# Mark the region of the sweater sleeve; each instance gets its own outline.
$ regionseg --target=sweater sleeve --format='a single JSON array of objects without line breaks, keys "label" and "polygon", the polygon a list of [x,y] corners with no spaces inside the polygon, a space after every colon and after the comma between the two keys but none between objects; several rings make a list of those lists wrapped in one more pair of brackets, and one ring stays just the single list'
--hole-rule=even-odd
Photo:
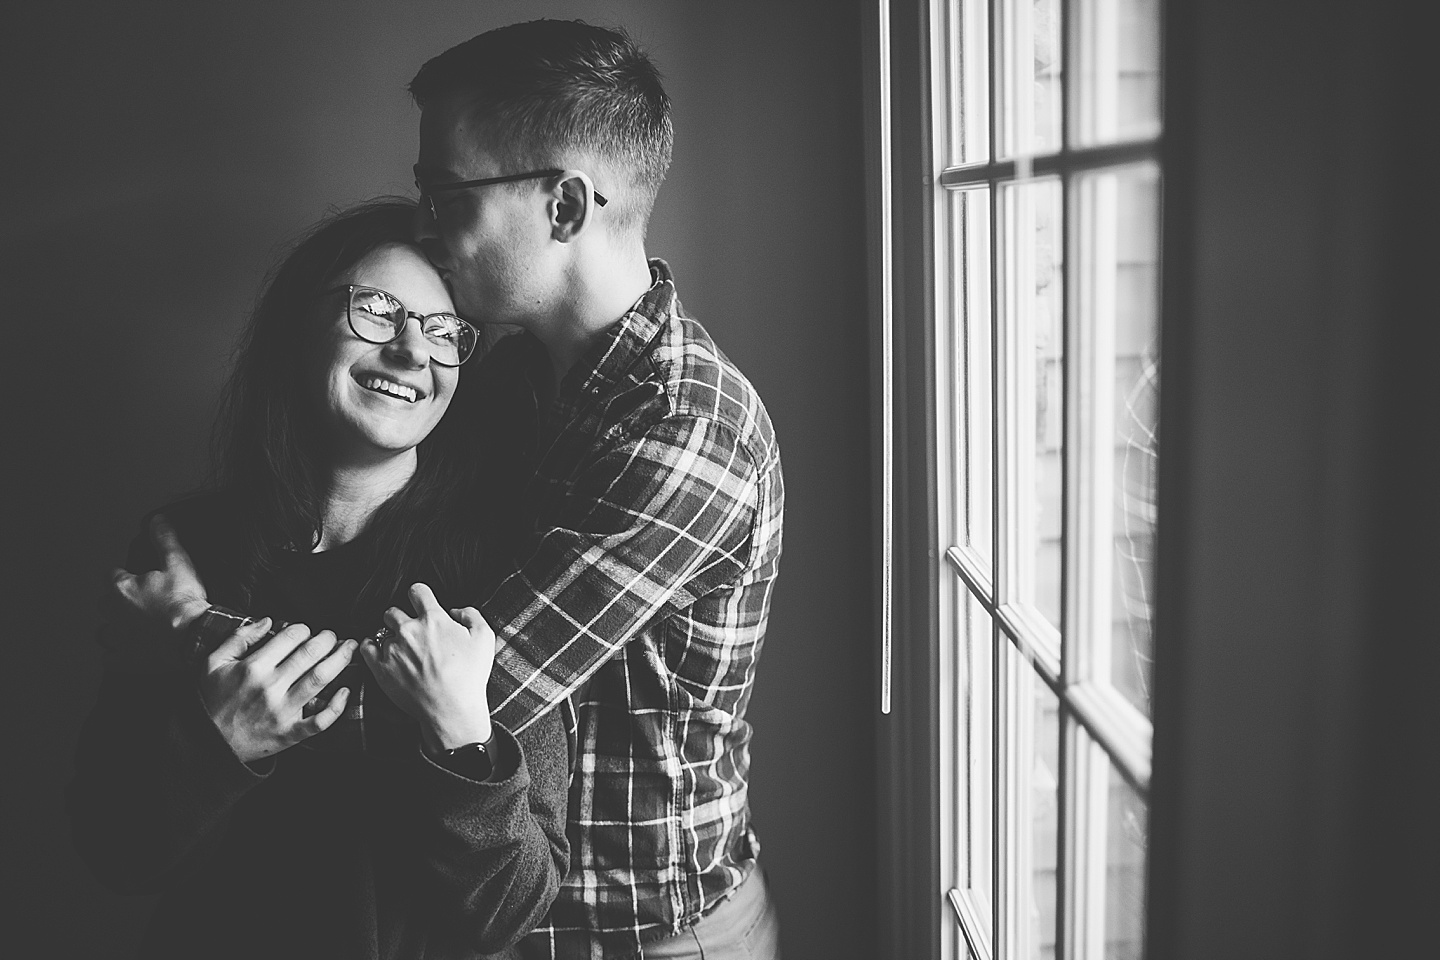
[{"label": "sweater sleeve", "polygon": [[415,769],[413,800],[419,809],[417,851],[437,909],[437,927],[456,955],[491,954],[513,945],[545,916],[569,867],[569,847],[566,835],[567,796],[571,767],[571,749],[559,710],[552,710],[517,737],[497,724],[497,772],[484,784],[456,775],[433,763],[417,746],[413,761]]},{"label": "sweater sleeve", "polygon": [[191,677],[178,671],[137,672],[111,668],[104,673],[96,705],[83,726],[76,754],[75,774],[66,791],[66,804],[77,849],[103,883],[121,893],[161,892],[191,855],[217,836],[237,801],[267,777],[274,761],[250,767],[239,760],[206,715]]}]

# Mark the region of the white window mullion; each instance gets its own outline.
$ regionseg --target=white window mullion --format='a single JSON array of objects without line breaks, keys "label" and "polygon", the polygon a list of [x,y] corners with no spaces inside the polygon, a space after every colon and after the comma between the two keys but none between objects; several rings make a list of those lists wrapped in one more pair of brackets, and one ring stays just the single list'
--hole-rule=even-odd
[{"label": "white window mullion", "polygon": [[[964,662],[968,637],[963,620],[965,584],[942,568],[939,659],[940,673],[940,730],[941,780],[939,787],[941,810],[954,812],[949,816],[942,816],[939,826],[941,850],[941,883],[953,893],[965,884],[965,864],[971,844],[966,830],[969,812],[962,779],[967,775],[968,755],[964,698],[971,678]],[[942,923],[941,936],[942,957],[962,957],[953,924]]]}]

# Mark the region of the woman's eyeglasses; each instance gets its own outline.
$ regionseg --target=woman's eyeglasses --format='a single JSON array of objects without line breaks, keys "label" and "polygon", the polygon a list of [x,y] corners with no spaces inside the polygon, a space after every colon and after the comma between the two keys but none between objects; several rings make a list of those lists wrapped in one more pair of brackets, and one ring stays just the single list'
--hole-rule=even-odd
[{"label": "woman's eyeglasses", "polygon": [[477,328],[459,317],[448,313],[421,315],[410,310],[395,296],[382,289],[351,283],[328,292],[347,294],[347,321],[352,332],[366,342],[380,344],[392,342],[401,336],[410,318],[418,319],[423,334],[431,346],[431,360],[441,366],[454,367],[464,363],[473,353],[478,340]]}]

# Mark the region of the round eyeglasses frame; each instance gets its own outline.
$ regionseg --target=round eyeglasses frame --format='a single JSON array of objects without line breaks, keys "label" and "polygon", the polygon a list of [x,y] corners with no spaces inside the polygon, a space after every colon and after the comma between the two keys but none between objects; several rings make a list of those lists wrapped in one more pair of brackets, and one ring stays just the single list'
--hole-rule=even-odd
[{"label": "round eyeglasses frame", "polygon": [[[426,184],[422,179],[417,166],[414,181],[419,194],[418,203],[429,212],[432,219],[438,222],[438,213],[433,194],[441,192],[449,192],[504,183],[561,176],[565,172],[559,168],[477,179]],[[608,203],[608,198],[592,187],[594,197],[597,205],[603,207]]]},{"label": "round eyeglasses frame", "polygon": [[[463,330],[469,331],[469,337],[461,340],[457,347],[459,358],[455,363],[446,362],[432,355],[430,360],[440,366],[452,368],[462,365],[473,355],[479,338],[477,329],[472,324],[455,314],[442,312],[424,315],[412,311],[395,295],[381,288],[357,284],[348,284],[329,289],[326,294],[346,293],[346,307],[347,324],[354,335],[366,342],[376,344],[392,343],[403,335],[405,327],[412,318],[419,321],[422,332],[428,341],[439,346],[449,346],[451,341],[431,334],[427,321],[437,318],[447,318],[458,322]],[[380,319],[391,319],[392,335],[384,339],[376,339],[363,333],[354,320],[356,292],[367,292],[381,295],[398,305],[403,317],[397,322],[392,318],[384,318],[367,310],[365,312]]]}]

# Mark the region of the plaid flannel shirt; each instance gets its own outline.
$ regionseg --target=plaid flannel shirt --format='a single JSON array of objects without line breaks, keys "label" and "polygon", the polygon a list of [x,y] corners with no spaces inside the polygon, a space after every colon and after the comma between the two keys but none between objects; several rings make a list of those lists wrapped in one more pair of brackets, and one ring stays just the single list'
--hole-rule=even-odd
[{"label": "plaid flannel shirt", "polygon": [[[652,259],[653,287],[566,376],[540,427],[535,472],[520,507],[532,521],[529,549],[480,607],[500,638],[489,688],[495,721],[516,734],[549,709],[560,708],[579,744],[569,797],[570,870],[545,921],[521,943],[524,957],[634,958],[643,942],[677,933],[730,895],[753,870],[759,849],[747,808],[750,727],[745,720],[781,550],[783,483],[772,423],[756,392],[696,321],[684,317],[667,264]],[[214,607],[194,625],[192,655],[199,656],[248,619]],[[331,738],[334,748],[363,749],[363,684],[341,724],[347,736]]]},{"label": "plaid flannel shirt", "polygon": [[570,796],[571,869],[545,922],[524,941],[525,955],[605,958],[638,956],[641,942],[678,932],[733,892],[753,869],[758,850],[748,811],[749,726],[744,719],[764,634],[781,546],[783,487],[778,450],[768,415],[755,391],[697,322],[684,317],[668,267],[654,259],[652,288],[567,375],[543,422],[525,509],[535,524],[528,554],[480,607],[501,637],[490,688],[496,721],[517,733],[544,711],[566,702],[578,727],[579,751]]}]

